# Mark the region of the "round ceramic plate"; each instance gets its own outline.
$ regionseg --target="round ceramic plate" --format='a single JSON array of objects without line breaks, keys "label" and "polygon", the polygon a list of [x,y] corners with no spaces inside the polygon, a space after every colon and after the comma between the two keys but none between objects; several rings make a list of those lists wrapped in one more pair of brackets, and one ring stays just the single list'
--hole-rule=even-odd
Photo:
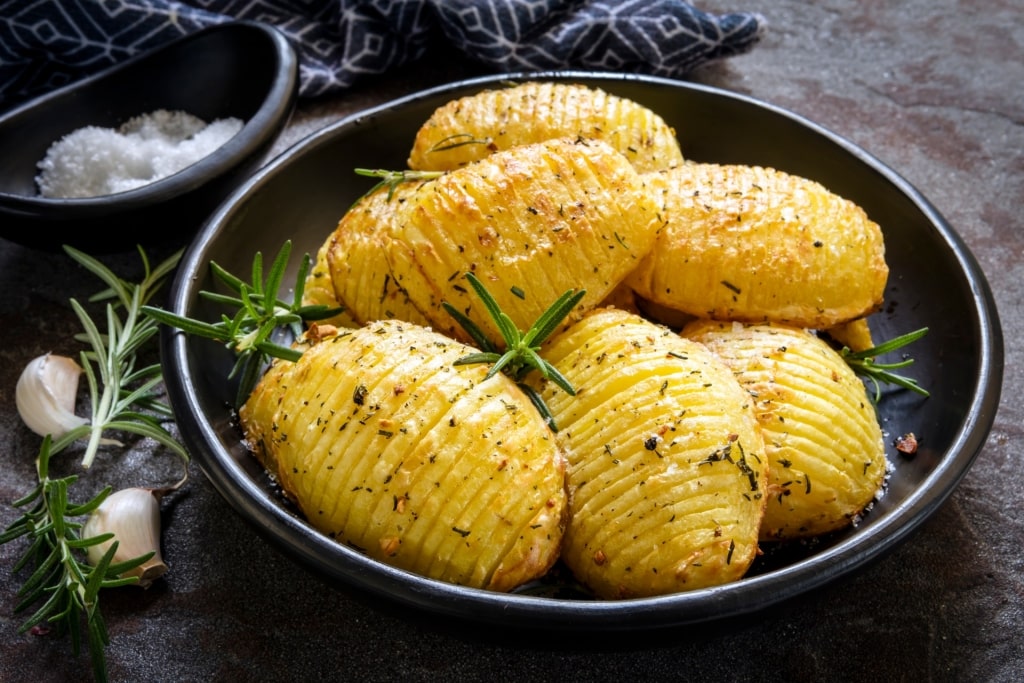
[{"label": "round ceramic plate", "polygon": [[[291,283],[301,254],[314,255],[348,207],[374,183],[353,173],[356,167],[403,169],[416,131],[436,107],[454,98],[517,81],[542,78],[588,84],[649,106],[675,128],[685,156],[691,160],[768,166],[813,179],[862,206],[883,229],[891,271],[885,309],[870,319],[876,341],[928,326],[930,332],[909,350],[917,362],[907,371],[932,393],[929,399],[904,390],[886,389],[878,408],[894,468],[885,495],[856,527],[817,541],[768,551],[744,579],[724,586],[648,599],[601,601],[569,589],[556,577],[520,593],[499,594],[441,583],[383,565],[315,531],[283,501],[253,456],[244,448],[231,411],[236,385],[227,378],[235,359],[221,345],[164,329],[164,373],[183,437],[205,474],[236,510],[286,555],[333,583],[396,605],[472,621],[544,629],[600,631],[661,628],[723,619],[763,609],[843,577],[893,548],[927,519],[955,488],[984,444],[999,402],[1003,362],[1002,338],[993,300],[984,276],[959,236],[918,191],[868,153],[809,121],[768,104],[712,88],[653,78],[608,74],[565,72],[474,79],[425,91],[344,119],[302,141],[256,174],[221,205],[184,255],[169,303],[175,313],[215,321],[220,313],[197,293],[218,288],[208,269],[211,261],[245,277],[257,250],[272,259],[287,238],[293,241]],[[891,446],[892,439],[912,431],[922,443],[914,458],[901,457]]]}]

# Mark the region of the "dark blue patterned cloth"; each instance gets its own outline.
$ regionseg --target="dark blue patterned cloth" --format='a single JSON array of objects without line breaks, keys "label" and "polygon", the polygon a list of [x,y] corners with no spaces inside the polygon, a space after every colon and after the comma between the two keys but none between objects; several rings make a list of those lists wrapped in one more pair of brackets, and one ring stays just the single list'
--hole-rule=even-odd
[{"label": "dark blue patterned cloth", "polygon": [[234,19],[261,21],[275,26],[288,36],[300,56],[300,97],[326,95],[426,55],[442,41],[478,63],[502,72],[573,68],[609,70],[681,77],[705,62],[746,52],[757,42],[766,27],[764,17],[753,13],[710,14],[679,0],[185,0],[0,0],[0,108],[6,108],[203,27]]}]

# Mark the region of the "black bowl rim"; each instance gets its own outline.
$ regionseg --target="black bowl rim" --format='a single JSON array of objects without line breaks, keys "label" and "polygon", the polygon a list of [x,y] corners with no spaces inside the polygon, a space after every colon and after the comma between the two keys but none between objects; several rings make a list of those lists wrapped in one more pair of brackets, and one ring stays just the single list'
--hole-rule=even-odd
[{"label": "black bowl rim", "polygon": [[983,448],[999,405],[1004,364],[1003,337],[992,293],[982,270],[960,236],[920,192],[884,163],[843,137],[795,113],[755,98],[710,86],[651,76],[570,70],[482,76],[430,88],[342,118],[296,143],[244,183],[212,215],[182,258],[169,303],[175,313],[184,314],[190,302],[190,284],[208,263],[208,246],[224,222],[281,167],[308,150],[330,141],[335,132],[377,115],[454,90],[494,87],[508,81],[539,80],[639,81],[657,87],[689,89],[739,101],[789,119],[840,146],[894,184],[925,215],[949,247],[969,281],[979,324],[979,371],[966,420],[938,465],[906,500],[866,530],[808,558],[782,568],[725,585],[659,597],[611,601],[582,601],[490,592],[446,584],[378,563],[322,536],[266,497],[231,457],[220,457],[214,445],[219,439],[194,399],[194,386],[185,372],[189,364],[185,334],[163,328],[165,381],[177,411],[182,434],[213,486],[256,530],[294,560],[322,576],[337,578],[338,568],[328,557],[340,553],[352,567],[341,582],[392,603],[419,608],[435,614],[499,626],[524,626],[532,629],[589,632],[649,630],[723,620],[753,613],[813,591],[887,554],[915,531],[951,495]]},{"label": "black bowl rim", "polygon": [[87,215],[91,212],[109,213],[115,209],[129,211],[174,199],[228,173],[254,151],[267,145],[275,139],[291,114],[297,97],[299,75],[297,54],[284,34],[274,26],[263,22],[247,20],[231,20],[201,28],[18,105],[0,116],[0,121],[20,116],[44,102],[129,70],[162,54],[187,49],[190,44],[216,33],[229,32],[253,33],[267,39],[276,61],[276,75],[257,112],[247,120],[239,131],[215,151],[178,172],[139,187],[114,194],[79,198],[53,198],[0,191],[0,210],[12,213],[44,214],[55,217],[66,213],[70,215]]}]

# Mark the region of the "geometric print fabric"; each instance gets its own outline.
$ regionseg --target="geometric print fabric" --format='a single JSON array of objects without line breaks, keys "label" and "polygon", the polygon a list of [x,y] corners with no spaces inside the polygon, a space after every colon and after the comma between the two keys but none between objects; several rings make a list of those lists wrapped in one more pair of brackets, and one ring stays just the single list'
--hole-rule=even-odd
[{"label": "geometric print fabric", "polygon": [[315,97],[341,91],[363,80],[424,57],[442,44],[497,72],[528,71],[575,68],[681,77],[702,64],[749,51],[763,35],[767,21],[757,13],[710,14],[679,0],[187,0],[0,0],[0,110],[41,94],[204,27],[236,19],[259,21],[278,27],[296,49],[300,65],[299,97]]}]

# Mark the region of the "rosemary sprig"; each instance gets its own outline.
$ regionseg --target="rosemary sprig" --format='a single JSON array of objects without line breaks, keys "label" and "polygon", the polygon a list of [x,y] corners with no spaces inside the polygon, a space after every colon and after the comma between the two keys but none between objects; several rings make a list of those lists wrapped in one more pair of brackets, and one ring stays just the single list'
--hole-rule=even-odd
[{"label": "rosemary sprig", "polygon": [[43,603],[19,628],[20,634],[55,622],[59,633],[70,634],[73,654],[78,656],[81,644],[81,623],[84,617],[94,676],[99,682],[107,679],[104,648],[109,644],[109,637],[99,606],[99,589],[127,585],[138,582],[138,577],[120,578],[121,574],[146,562],[153,553],[115,564],[111,563],[118,545],[115,540],[95,567],[80,559],[85,548],[110,540],[112,533],[84,539],[79,535],[84,523],[76,520],[93,512],[111,493],[109,486],[86,503],[71,503],[67,492],[77,479],[76,475],[53,479],[49,474],[49,460],[56,452],[48,435],[44,440],[36,461],[38,483],[29,494],[14,502],[14,507],[26,509],[0,536],[0,545],[27,536],[31,543],[12,570],[18,572],[31,564],[36,567],[18,593],[19,600],[14,612],[21,612],[38,603]]},{"label": "rosemary sprig", "polygon": [[162,425],[162,421],[173,420],[173,413],[158,392],[162,377],[159,362],[137,368],[139,352],[158,333],[157,323],[142,315],[145,305],[161,287],[180,259],[181,251],[174,254],[155,268],[151,268],[146,253],[139,248],[146,276],[137,284],[126,282],[97,260],[67,245],[66,253],[106,283],[108,288],[92,297],[90,301],[106,301],[106,333],[101,333],[98,325],[74,298],[69,301],[85,331],[75,337],[91,347],[81,353],[81,364],[88,383],[91,409],[90,423],[71,430],[53,442],[53,452],[59,452],[79,439],[89,439],[81,462],[84,468],[90,467],[101,445],[122,445],[119,441],[105,437],[111,431],[125,432],[151,438],[178,454],[186,463],[189,458],[187,451]]},{"label": "rosemary sprig", "polygon": [[[272,337],[283,328],[289,329],[294,339],[302,335],[304,323],[332,317],[344,309],[318,305],[303,306],[301,302],[311,261],[309,254],[304,256],[295,280],[293,303],[288,303],[279,298],[278,294],[291,252],[291,241],[286,241],[276,256],[268,273],[264,278],[262,254],[257,252],[252,265],[252,284],[246,283],[215,263],[210,263],[213,274],[236,294],[231,296],[201,290],[202,297],[233,308],[235,312],[232,316],[224,315],[218,323],[210,323],[178,315],[156,307],[147,306],[142,309],[152,319],[191,334],[223,343],[236,354],[236,363],[228,377],[242,375],[235,403],[240,406],[255,387],[263,367],[272,357],[296,362],[301,356],[301,350],[275,342]],[[475,276],[468,274],[467,278],[500,330],[504,343],[504,351],[489,340],[481,329],[466,316],[446,302],[442,304],[474,340],[482,351],[460,359],[456,364],[494,363],[486,378],[503,371],[514,380],[531,400],[551,427],[556,430],[551,413],[536,392],[522,381],[534,369],[571,395],[576,391],[560,372],[538,354],[540,346],[554,331],[585,294],[583,290],[566,292],[551,305],[525,334],[520,331]]]},{"label": "rosemary sprig", "polygon": [[552,365],[539,355],[540,347],[584,296],[586,290],[567,290],[548,307],[526,333],[521,332],[507,314],[502,311],[496,301],[480,281],[471,273],[467,273],[466,277],[498,328],[504,342],[504,351],[488,338],[481,328],[463,313],[447,302],[442,303],[443,308],[458,322],[481,350],[458,359],[456,365],[487,363],[493,364],[484,379],[489,379],[499,372],[503,372],[512,379],[533,403],[551,429],[557,432],[557,425],[547,406],[537,392],[523,381],[528,374],[535,370],[573,397],[576,392],[570,382]]},{"label": "rosemary sprig", "polygon": [[88,386],[91,410],[91,423],[75,428],[56,439],[45,436],[36,460],[37,483],[30,493],[12,504],[25,512],[0,534],[0,545],[25,537],[31,543],[12,570],[16,572],[35,566],[18,594],[17,612],[42,603],[20,628],[21,633],[55,623],[59,632],[70,634],[74,655],[79,653],[84,620],[95,680],[105,681],[107,677],[104,648],[109,644],[109,636],[99,608],[99,589],[137,583],[138,577],[121,578],[121,574],[146,562],[152,553],[123,562],[111,563],[117,548],[116,540],[95,566],[88,565],[83,550],[112,539],[112,533],[84,539],[79,534],[85,522],[78,520],[94,511],[111,494],[110,486],[85,503],[72,503],[67,495],[78,475],[50,478],[50,459],[81,439],[88,439],[81,466],[89,469],[101,445],[121,445],[107,436],[110,431],[147,436],[180,456],[186,465],[185,477],[173,488],[181,486],[187,479],[188,452],[162,425],[174,417],[158,390],[163,378],[158,363],[139,367],[140,355],[154,339],[158,324],[142,315],[142,309],[163,284],[181,257],[180,250],[153,269],[144,250],[139,249],[146,274],[140,284],[126,282],[97,260],[73,248],[64,247],[67,254],[107,284],[107,288],[89,299],[95,302],[105,301],[106,332],[100,332],[100,327],[74,298],[69,301],[85,331],[75,337],[90,347],[79,355]]},{"label": "rosemary sprig", "polygon": [[381,179],[354,202],[353,206],[364,198],[375,193],[382,188],[388,188],[387,201],[391,201],[398,186],[406,182],[435,179],[444,175],[445,171],[427,171],[405,170],[397,171],[382,169],[375,169],[357,168],[353,170],[357,175]]},{"label": "rosemary sprig", "polygon": [[918,340],[927,334],[929,328],[925,327],[899,336],[866,350],[855,352],[845,346],[840,350],[840,354],[855,372],[872,383],[874,388],[874,400],[877,404],[881,397],[880,383],[884,382],[905,388],[926,397],[930,395],[916,380],[893,372],[913,364],[914,360],[908,357],[896,362],[881,363],[876,361],[877,357],[900,349]]},{"label": "rosemary sprig", "polygon": [[201,297],[234,309],[232,316],[222,315],[220,322],[209,323],[181,316],[156,307],[147,306],[142,309],[151,319],[176,328],[186,333],[222,342],[236,354],[236,362],[228,377],[241,376],[237,399],[239,406],[254,388],[263,367],[271,357],[294,361],[301,357],[301,351],[275,341],[275,336],[283,327],[295,338],[301,335],[304,323],[329,318],[341,312],[342,308],[302,304],[306,279],[311,265],[311,257],[305,253],[295,279],[293,302],[287,302],[278,297],[291,254],[292,241],[285,241],[264,277],[262,252],[256,252],[251,269],[251,283],[246,283],[214,262],[210,264],[213,275],[234,293],[229,295],[206,291],[199,292]]}]

